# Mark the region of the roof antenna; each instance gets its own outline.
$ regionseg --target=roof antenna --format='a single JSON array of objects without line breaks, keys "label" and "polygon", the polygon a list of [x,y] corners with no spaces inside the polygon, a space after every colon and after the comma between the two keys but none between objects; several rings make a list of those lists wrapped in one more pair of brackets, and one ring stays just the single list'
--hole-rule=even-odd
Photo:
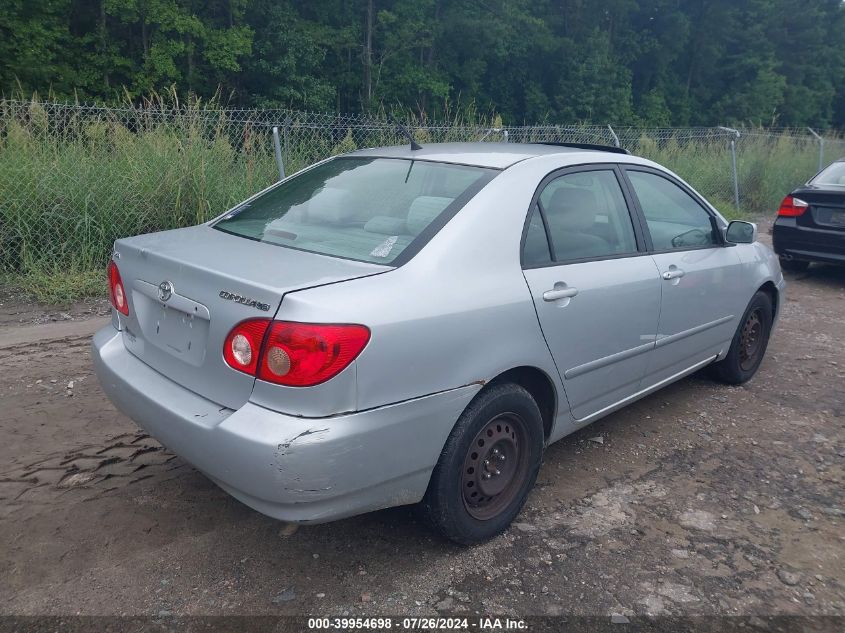
[{"label": "roof antenna", "polygon": [[398,130],[408,138],[410,142],[410,148],[412,151],[421,150],[422,146],[417,143],[412,134],[410,130],[401,123],[394,117],[392,113],[388,113],[388,121],[394,124]]}]

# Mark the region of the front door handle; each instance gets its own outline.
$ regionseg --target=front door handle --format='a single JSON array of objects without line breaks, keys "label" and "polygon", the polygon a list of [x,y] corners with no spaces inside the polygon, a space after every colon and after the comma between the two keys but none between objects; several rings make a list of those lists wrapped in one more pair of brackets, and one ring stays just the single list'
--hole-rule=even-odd
[{"label": "front door handle", "polygon": [[683,277],[685,273],[683,270],[679,269],[673,267],[673,268],[662,273],[662,278],[666,281],[679,278]]},{"label": "front door handle", "polygon": [[547,302],[552,302],[557,300],[575,297],[578,293],[578,289],[573,287],[567,287],[563,288],[557,288],[543,292],[543,300]]}]

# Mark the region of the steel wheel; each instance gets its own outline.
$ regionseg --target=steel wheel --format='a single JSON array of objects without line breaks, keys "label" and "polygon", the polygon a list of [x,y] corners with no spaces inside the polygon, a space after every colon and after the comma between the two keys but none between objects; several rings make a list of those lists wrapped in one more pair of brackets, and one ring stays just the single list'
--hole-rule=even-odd
[{"label": "steel wheel", "polygon": [[740,366],[742,370],[747,371],[754,367],[758,356],[762,348],[763,335],[763,322],[761,313],[759,307],[749,313],[742,327],[740,338],[739,353]]},{"label": "steel wheel", "polygon": [[458,419],[444,446],[421,505],[425,517],[436,530],[446,538],[465,545],[483,542],[504,531],[521,510],[536,479],[542,459],[544,441],[543,418],[536,401],[522,385],[503,383],[489,384],[477,394]]},{"label": "steel wheel", "polygon": [[766,291],[757,291],[739,321],[729,349],[725,357],[708,368],[709,373],[719,381],[735,385],[743,384],[752,378],[761,364],[768,344],[775,312],[772,297]]},{"label": "steel wheel", "polygon": [[461,486],[464,504],[467,511],[474,518],[480,520],[489,520],[497,515],[510,504],[519,492],[528,470],[528,461],[525,446],[526,437],[525,422],[514,413],[506,413],[495,418],[486,424],[476,435],[471,443],[464,461]]}]

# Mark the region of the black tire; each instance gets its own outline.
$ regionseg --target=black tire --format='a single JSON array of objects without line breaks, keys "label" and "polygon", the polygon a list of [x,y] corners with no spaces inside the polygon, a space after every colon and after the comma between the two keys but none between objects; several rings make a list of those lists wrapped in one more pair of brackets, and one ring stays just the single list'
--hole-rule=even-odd
[{"label": "black tire", "polygon": [[487,386],[473,401],[461,415],[445,444],[421,506],[424,516],[434,529],[447,539],[466,545],[484,542],[505,530],[520,511],[536,479],[542,459],[544,440],[542,417],[536,402],[524,387],[511,383]]},{"label": "black tire", "polygon": [[810,266],[810,261],[782,258],[779,258],[781,269],[788,272],[798,273],[805,272]]},{"label": "black tire", "polygon": [[727,355],[723,360],[710,366],[710,373],[716,379],[724,383],[737,385],[745,383],[753,377],[764,357],[771,331],[773,315],[771,296],[759,290],[753,297],[740,322]]}]

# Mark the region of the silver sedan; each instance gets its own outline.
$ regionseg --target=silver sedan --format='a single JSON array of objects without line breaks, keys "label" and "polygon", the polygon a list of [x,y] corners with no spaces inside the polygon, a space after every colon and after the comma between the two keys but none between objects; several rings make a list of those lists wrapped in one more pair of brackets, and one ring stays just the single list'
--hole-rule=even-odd
[{"label": "silver sedan", "polygon": [[435,529],[461,544],[483,541],[504,530],[519,512],[537,476],[545,445],[704,367],[718,380],[735,384],[749,380],[759,368],[782,298],[784,283],[776,256],[757,240],[754,224],[727,221],[684,181],[658,164],[609,147],[478,143],[368,149],[325,160],[261,192],[211,222],[198,226],[117,240],[108,271],[114,320],[93,339],[94,363],[103,388],[120,410],[239,500],[258,511],[285,521],[318,523],[396,505],[419,503]]}]

